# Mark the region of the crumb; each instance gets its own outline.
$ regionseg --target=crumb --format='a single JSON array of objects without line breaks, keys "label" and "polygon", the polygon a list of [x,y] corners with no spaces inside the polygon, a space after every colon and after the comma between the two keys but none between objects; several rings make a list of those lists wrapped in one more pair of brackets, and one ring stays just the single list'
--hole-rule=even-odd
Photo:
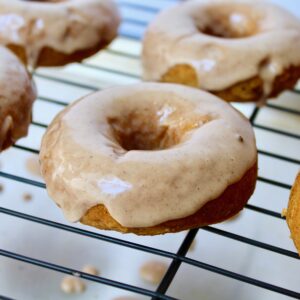
[{"label": "crumb", "polygon": [[39,162],[38,156],[34,155],[35,156],[28,157],[26,161],[26,168],[28,172],[35,176],[41,177],[40,167]]},{"label": "crumb", "polygon": [[189,248],[189,251],[194,251],[196,247],[196,243],[197,243],[195,239],[194,239]]},{"label": "crumb", "polygon": [[23,200],[26,202],[30,202],[32,200],[33,196],[29,193],[24,193],[23,196]]},{"label": "crumb", "polygon": [[286,217],[287,213],[287,209],[285,208],[284,207],[281,213],[281,215],[282,217]]},{"label": "crumb", "polygon": [[244,141],[243,137],[239,135],[238,139],[242,144]]},{"label": "crumb", "polygon": [[85,265],[82,270],[82,272],[92,275],[97,276],[99,276],[100,273],[98,269],[91,265]]},{"label": "crumb", "polygon": [[0,183],[0,192],[1,194],[4,190],[4,185]]},{"label": "crumb", "polygon": [[84,292],[84,291],[86,288],[86,287],[83,281],[80,279],[76,277],[68,275],[64,277],[61,283],[61,289],[64,293],[69,294],[78,294]]},{"label": "crumb", "polygon": [[157,261],[149,261],[142,265],[140,269],[140,275],[143,280],[152,284],[159,284],[161,281],[167,270],[167,266],[165,263]]}]

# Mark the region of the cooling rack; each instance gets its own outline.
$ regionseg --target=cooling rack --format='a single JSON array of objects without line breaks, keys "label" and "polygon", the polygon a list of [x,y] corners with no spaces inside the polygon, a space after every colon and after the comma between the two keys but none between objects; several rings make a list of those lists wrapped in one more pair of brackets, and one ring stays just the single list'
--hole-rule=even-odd
[{"label": "cooling rack", "polygon": [[[260,171],[257,190],[245,210],[244,221],[238,219],[229,223],[192,230],[180,235],[160,237],[153,243],[145,239],[98,231],[79,225],[66,224],[61,217],[47,218],[47,204],[34,201],[29,209],[9,199],[0,199],[0,258],[60,274],[76,275],[88,281],[114,288],[125,293],[129,292],[146,299],[216,299],[215,290],[220,290],[218,298],[223,294],[223,299],[254,299],[253,295],[266,299],[285,299],[289,297],[300,300],[300,289],[296,279],[300,270],[298,256],[288,238],[288,232],[281,211],[286,205],[293,178],[299,168],[300,162],[300,89],[295,88],[276,101],[270,102],[263,109],[250,104],[235,104],[250,120],[256,133],[259,151]],[[39,92],[29,136],[19,142],[10,150],[1,155],[3,166],[0,176],[13,191],[31,189],[40,197],[46,198],[45,185],[42,180],[30,175],[20,167],[28,154],[38,154],[40,138],[55,114],[71,102],[82,96],[99,89],[118,84],[128,84],[140,81],[141,70],[139,60],[142,35],[148,23],[159,10],[177,2],[176,0],[152,0],[151,2],[134,0],[118,1],[124,17],[119,38],[106,50],[81,64],[73,64],[61,69],[38,69],[34,75]],[[47,243],[46,230],[36,241],[26,229],[28,222],[37,228],[33,232],[52,229],[58,240],[62,231],[77,238],[78,248],[92,240],[110,249],[115,245],[122,251],[135,251],[133,256],[142,254],[164,259],[170,263],[168,269],[160,284],[154,288],[140,284],[133,283],[110,276],[94,276],[81,272],[79,268],[65,265],[63,260],[70,254],[63,255],[65,246],[61,244],[59,255],[63,257],[56,261],[38,258],[34,245],[25,245],[31,249],[23,253],[21,246],[12,246],[19,236],[13,236],[12,229],[15,225],[20,235],[29,235],[29,242]],[[215,246],[197,254],[188,252],[195,239]],[[15,289],[1,291],[1,280],[9,275],[5,274],[0,278],[0,299],[15,299]],[[47,286],[44,297],[30,296],[24,290],[24,297],[17,299],[53,299]],[[44,275],[39,275],[31,280],[37,286]],[[46,258],[51,252],[52,247],[47,245]],[[207,290],[201,285],[201,281],[210,286]],[[232,288],[233,293],[227,293],[228,286]],[[127,259],[133,263],[131,253]],[[94,299],[109,299],[104,297],[99,296]],[[16,281],[16,289],[22,285]],[[250,265],[254,265],[254,270],[250,270]],[[262,235],[265,227],[268,232]],[[176,284],[182,288],[176,290]],[[256,228],[253,232],[248,228]],[[16,224],[21,220],[21,226]],[[250,293],[254,288],[255,294]],[[1,198],[7,197],[5,193]]]}]

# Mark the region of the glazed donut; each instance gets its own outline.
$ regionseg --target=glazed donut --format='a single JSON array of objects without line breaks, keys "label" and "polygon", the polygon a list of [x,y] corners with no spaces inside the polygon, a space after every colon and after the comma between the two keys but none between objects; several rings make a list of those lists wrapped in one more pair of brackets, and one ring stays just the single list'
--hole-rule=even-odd
[{"label": "glazed donut", "polygon": [[36,97],[36,92],[32,81],[24,66],[14,54],[4,47],[0,47],[0,88],[1,92],[0,113],[0,151],[2,151],[14,144],[18,139],[27,135],[29,125],[31,121],[32,109],[32,104]]},{"label": "glazed donut", "polygon": [[248,120],[225,102],[205,92],[175,84],[141,83],[133,86],[111,88],[88,96],[65,109],[54,119],[43,138],[40,155],[41,171],[46,183],[48,192],[62,210],[68,220],[74,222],[78,221],[102,229],[107,229],[146,235],[151,235],[179,231],[222,221],[238,213],[244,206],[254,190],[257,176],[257,153],[253,131]]},{"label": "glazed donut", "polygon": [[289,227],[291,234],[291,236],[300,255],[300,172],[299,172],[292,189],[291,191],[288,208],[287,210],[286,217],[287,223]]},{"label": "glazed donut", "polygon": [[32,1],[12,0],[8,1],[2,0],[0,3],[0,44],[7,46],[24,61],[33,67],[44,66],[60,66],[72,62],[80,61],[94,54],[106,46],[116,37],[120,19],[118,11],[116,6],[112,0],[60,0]]},{"label": "glazed donut", "polygon": [[200,88],[215,94],[227,101],[264,101],[269,97],[275,97],[283,91],[294,87],[300,76],[300,21],[285,10],[267,2],[254,0],[191,0],[182,3],[164,11],[155,19],[146,32],[143,44],[143,56],[144,80],[178,83]]}]

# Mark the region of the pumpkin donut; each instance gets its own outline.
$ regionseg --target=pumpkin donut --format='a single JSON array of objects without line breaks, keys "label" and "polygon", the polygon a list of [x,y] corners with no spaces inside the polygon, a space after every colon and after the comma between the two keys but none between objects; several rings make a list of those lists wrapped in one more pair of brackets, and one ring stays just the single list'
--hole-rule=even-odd
[{"label": "pumpkin donut", "polygon": [[0,47],[0,89],[1,93],[0,110],[0,151],[2,151],[14,144],[19,139],[27,135],[29,124],[31,123],[32,109],[32,104],[36,97],[35,87],[26,69],[16,56],[7,49],[3,47]]},{"label": "pumpkin donut", "polygon": [[32,67],[45,66],[60,66],[68,63],[80,61],[94,54],[106,46],[116,37],[120,19],[118,11],[116,6],[112,0],[59,0],[33,1],[12,0],[8,1],[0,1],[0,44],[7,46],[9,48],[25,62]]},{"label": "pumpkin donut", "polygon": [[152,235],[179,231],[223,221],[238,213],[244,206],[254,191],[257,175],[257,152],[253,130],[248,120],[228,104],[214,96],[200,90],[173,84],[141,83],[136,85],[107,89],[90,95],[69,106],[56,117],[43,137],[40,155],[41,171],[46,183],[49,194],[63,211],[68,220],[74,222],[78,221],[102,229],[130,232],[142,235]]},{"label": "pumpkin donut", "polygon": [[294,87],[300,76],[300,20],[283,9],[266,1],[248,0],[192,0],[183,2],[160,13],[148,28],[143,43],[143,63],[145,80],[178,83],[200,88],[215,94],[227,101],[245,102],[250,101],[264,101],[270,97],[275,97],[283,91]]}]

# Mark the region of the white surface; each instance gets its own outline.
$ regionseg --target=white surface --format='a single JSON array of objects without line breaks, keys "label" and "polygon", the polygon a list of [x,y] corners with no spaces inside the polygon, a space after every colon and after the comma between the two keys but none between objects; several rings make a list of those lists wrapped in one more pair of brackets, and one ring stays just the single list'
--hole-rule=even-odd
[{"label": "white surface", "polygon": [[[139,266],[148,259],[169,260],[124,247],[66,232],[13,217],[0,214],[0,248],[5,250],[32,257],[79,270],[86,264],[91,264],[99,268],[103,277],[155,290],[156,286],[145,284],[138,275]],[[187,255],[194,259],[300,292],[299,281],[300,264],[297,260],[257,248],[200,230],[196,238],[196,249]],[[82,299],[95,299],[108,300],[121,295],[129,295],[128,292],[89,282],[85,293],[79,296],[64,295],[60,290],[60,282],[64,275],[59,273],[9,259],[0,256],[0,294],[23,300],[43,299],[47,300]],[[287,299],[287,297],[258,288],[197,268],[183,264],[179,270],[167,294],[184,300],[229,299],[261,299],[268,300]],[[16,182],[0,178],[5,190],[0,196],[0,206],[62,223],[65,222],[60,211],[48,197],[45,190]],[[246,210],[236,220],[215,226],[231,232],[294,251],[294,247],[289,237],[289,232],[284,221]],[[138,81],[135,77],[128,77],[72,64],[63,69],[41,69],[38,73],[100,88],[117,84],[126,84]],[[300,158],[300,140],[257,129],[255,129],[259,149],[296,159]],[[71,102],[92,91],[89,89],[61,83],[40,77],[36,77],[40,95],[46,97],[67,102]],[[279,212],[287,205],[289,191],[259,181],[255,194],[249,203]],[[298,169],[298,165],[259,155],[260,175],[267,178],[291,184]],[[99,231],[79,225],[74,226],[176,253],[186,233],[153,237],[139,237]],[[258,124],[300,134],[300,117],[268,108],[263,108],[256,119]],[[25,167],[26,158],[32,155],[27,152],[12,148],[0,156],[2,171],[40,181],[43,179],[30,175]],[[88,60],[91,64],[132,73],[137,76],[141,70],[139,60],[117,56],[104,52]],[[62,107],[54,104],[37,101],[34,110],[34,121],[48,124]],[[29,136],[18,143],[38,150],[44,129],[31,125]],[[120,38],[111,45],[112,49],[137,54],[140,50],[140,43]],[[272,104],[300,110],[300,95],[286,93]],[[295,14],[300,14],[300,2],[295,0],[283,1]],[[236,105],[245,115],[250,116],[254,106],[250,104],[242,105]],[[22,196],[26,191],[33,195],[33,202],[26,203],[22,200]],[[158,7],[163,0],[157,0],[151,5]],[[141,4],[147,1],[129,0]],[[136,299],[146,299],[136,294]],[[275,0],[278,4],[283,4],[282,0]]]}]

